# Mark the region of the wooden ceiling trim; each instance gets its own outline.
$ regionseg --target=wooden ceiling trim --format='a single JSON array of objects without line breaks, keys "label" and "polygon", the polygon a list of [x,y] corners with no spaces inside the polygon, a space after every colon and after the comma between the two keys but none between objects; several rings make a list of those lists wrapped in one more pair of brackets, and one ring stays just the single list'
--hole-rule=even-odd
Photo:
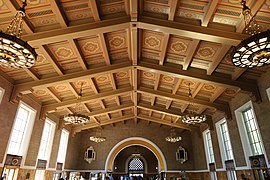
[{"label": "wooden ceiling trim", "polygon": [[232,75],[232,80],[236,80],[248,69],[246,68],[239,68],[237,67],[235,71]]},{"label": "wooden ceiling trim", "polygon": [[78,97],[79,95],[78,91],[77,93],[75,86],[74,88],[74,85],[73,85],[69,82],[70,83],[66,83],[68,87],[71,91],[75,97]]},{"label": "wooden ceiling trim", "polygon": [[126,29],[130,27],[130,21],[129,17],[121,17],[117,18],[108,20],[102,20],[104,21],[90,23],[77,26],[71,26],[67,28],[63,29],[60,29],[52,30],[44,32],[40,32],[23,36],[22,38],[26,41],[31,45],[35,47],[36,46],[48,44],[55,43],[59,42],[59,39],[63,40],[67,40],[71,38],[76,39],[87,37],[92,35],[96,35],[100,33],[105,33]]},{"label": "wooden ceiling trim", "polygon": [[181,111],[183,114],[189,105],[188,101],[187,104],[186,102],[183,106],[182,104]]},{"label": "wooden ceiling trim", "polygon": [[54,99],[59,103],[62,102],[62,101],[52,89],[53,88],[47,87],[46,89],[47,91],[53,98]]},{"label": "wooden ceiling trim", "polygon": [[154,90],[157,90],[158,88],[161,75],[162,74],[156,73],[154,85]]},{"label": "wooden ceiling trim", "polygon": [[133,90],[134,90],[132,94],[133,101],[134,105],[134,113],[135,117],[137,117],[138,111],[137,107],[138,101],[138,95],[137,91],[138,87],[138,69],[135,67],[133,67],[132,70],[132,80]]},{"label": "wooden ceiling trim", "polygon": [[105,105],[102,99],[99,101],[99,103],[102,108],[102,109],[106,109]]},{"label": "wooden ceiling trim", "polygon": [[204,107],[201,107],[196,111],[197,114],[201,114],[208,108]]},{"label": "wooden ceiling trim", "polygon": [[97,93],[98,95],[99,91],[97,87],[97,86],[93,80],[93,78],[89,78],[91,79],[88,79],[90,85],[92,90],[93,90],[96,95]]},{"label": "wooden ceiling trim", "polygon": [[57,73],[59,75],[64,75],[63,69],[62,68],[58,62],[52,57],[54,56],[50,54],[48,49],[45,47],[41,45],[41,47],[40,45],[37,49],[37,53],[41,53],[48,61],[53,67],[53,68]]},{"label": "wooden ceiling trim", "polygon": [[191,63],[194,55],[195,55],[195,53],[200,42],[200,40],[194,39],[191,44],[187,53],[187,55],[185,59],[185,61],[183,65],[183,70],[187,70]]},{"label": "wooden ceiling trim", "polygon": [[84,58],[83,58],[84,56],[80,49],[80,48],[76,40],[72,39],[69,39],[69,43],[70,43],[72,48],[75,52],[76,55],[77,53],[77,59],[79,63],[83,70],[87,70],[88,68],[86,63],[85,62]]},{"label": "wooden ceiling trim", "polygon": [[227,45],[223,45],[223,46],[220,51],[217,57],[210,63],[208,68],[207,71],[207,75],[211,75],[215,70],[223,59],[224,57],[228,52],[231,47],[232,46]]},{"label": "wooden ceiling trim", "polygon": [[101,19],[100,20],[99,12],[97,6],[96,0],[90,0],[88,1],[91,8],[92,14],[95,21],[100,21]]},{"label": "wooden ceiling trim", "polygon": [[219,87],[218,90],[216,90],[214,94],[210,97],[210,102],[214,102],[227,88],[223,87]]},{"label": "wooden ceiling trim", "polygon": [[238,87],[245,91],[250,92],[252,92],[253,96],[254,96],[256,101],[259,102],[261,101],[261,97],[259,89],[256,81],[248,79],[244,80],[246,81],[242,81],[236,80],[238,81],[232,80],[230,79],[225,76],[223,77],[220,76],[221,74],[218,76],[212,75],[208,75],[203,71],[205,70],[201,70],[194,68],[189,68],[189,70],[188,71],[182,70],[179,68],[178,69],[173,67],[155,65],[155,64],[143,62],[141,61],[139,65],[137,66],[139,70],[149,71],[166,75],[183,79],[191,79],[203,82],[204,83],[208,83],[229,88],[233,88]]},{"label": "wooden ceiling trim", "polygon": [[[155,90],[143,87],[139,87],[138,90],[139,93],[149,94],[153,96],[162,97],[160,98],[170,99],[174,101],[188,103],[186,102],[190,102],[189,101],[188,97],[180,95],[174,95],[170,93],[157,90]],[[196,104],[201,105],[199,106],[213,107],[220,111],[225,112],[225,113],[230,120],[231,118],[231,113],[229,104],[225,104],[225,103],[222,104],[205,101],[196,99],[193,99],[193,102]]]},{"label": "wooden ceiling trim", "polygon": [[172,93],[175,94],[176,94],[177,90],[178,92],[179,87],[181,84],[183,80],[181,79],[179,79],[175,78],[176,82],[177,83],[173,83],[175,84],[172,90]]},{"label": "wooden ceiling trim", "polygon": [[163,41],[161,49],[163,51],[161,51],[159,64],[162,65],[164,64],[166,54],[167,50],[168,42],[169,42],[170,34],[165,33],[163,39]]},{"label": "wooden ceiling trim", "polygon": [[197,94],[198,94],[202,87],[203,87],[204,83],[199,83],[199,84],[196,88],[194,92],[192,92],[192,98],[195,98]]},{"label": "wooden ceiling trim", "polygon": [[[125,11],[127,16],[130,16],[131,12],[130,13],[130,8],[131,4],[130,6],[130,0],[124,0],[125,7]],[[131,1],[132,1],[133,0],[131,0]]]},{"label": "wooden ceiling trim", "polygon": [[132,115],[127,115],[125,116],[120,117],[116,118],[112,118],[111,120],[105,120],[101,122],[99,123],[101,124],[93,123],[89,123],[83,126],[74,127],[72,130],[74,132],[79,132],[83,130],[94,128],[102,126],[108,125],[112,123],[114,123],[121,122],[127,120],[132,119],[136,116]]},{"label": "wooden ceiling trim", "polygon": [[[119,97],[120,96],[115,96],[116,103],[117,105],[121,105],[121,103]],[[115,90],[116,90],[116,89],[115,88]]]},{"label": "wooden ceiling trim", "polygon": [[69,109],[69,107],[66,107],[65,109],[69,114],[73,114],[74,112]]},{"label": "wooden ceiling trim", "polygon": [[[132,88],[130,87],[126,88],[123,88],[115,90],[116,91],[111,91],[97,94],[85,96],[84,95],[81,99],[81,103],[85,103],[93,101],[99,101],[103,99],[106,99],[111,98],[117,96],[118,96],[133,92],[132,91]],[[44,105],[43,104],[42,109],[46,110],[46,112],[53,111],[54,111],[57,109],[61,108],[74,106],[78,101],[77,99],[74,99],[70,100],[63,101],[60,103],[56,103]]]},{"label": "wooden ceiling trim", "polygon": [[103,54],[105,61],[106,65],[110,65],[111,63],[110,58],[108,52],[108,50],[104,36],[104,34],[102,33],[97,34],[99,35],[101,46],[102,52],[103,50]]},{"label": "wooden ceiling trim", "polygon": [[92,116],[91,119],[98,124],[100,124],[100,122],[96,117]]},{"label": "wooden ceiling trim", "polygon": [[1,68],[2,68],[4,67],[0,67],[0,77],[2,77],[8,82],[13,85],[15,82],[13,78],[12,78],[4,72]]},{"label": "wooden ceiling trim", "polygon": [[167,100],[166,105],[166,109],[169,109],[172,103],[172,100]]},{"label": "wooden ceiling trim", "polygon": [[213,14],[215,13],[217,7],[220,0],[213,0],[209,2],[206,9],[205,10],[203,17],[203,19],[201,25],[205,27],[207,27],[209,22],[210,22],[211,19]]},{"label": "wooden ceiling trim", "polygon": [[132,22],[137,21],[138,21],[138,1],[130,0],[124,0],[126,1],[130,1],[130,5],[129,3],[130,7],[130,11],[131,21],[134,21]]},{"label": "wooden ceiling trim", "polygon": [[50,1],[50,4],[53,9],[54,12],[62,28],[65,28],[69,26],[69,22],[61,5],[61,2],[59,1]]},{"label": "wooden ceiling trim", "polygon": [[117,88],[116,82],[115,81],[114,74],[112,73],[110,74],[109,75],[109,76],[111,83],[113,89],[116,90]]},{"label": "wooden ceiling trim", "polygon": [[[17,12],[17,11],[20,7],[16,0],[9,0],[4,2],[6,6],[7,6],[10,11],[11,9],[11,13],[15,15]],[[31,34],[34,33],[34,27],[27,17],[24,17],[23,20],[24,23],[23,28],[26,32]]]},{"label": "wooden ceiling trim", "polygon": [[82,105],[84,108],[84,110],[85,108],[87,112],[90,113],[91,111],[88,106],[84,103],[82,103]]},{"label": "wooden ceiling trim", "polygon": [[166,20],[159,19],[147,17],[141,17],[139,22],[138,23],[138,28],[140,28],[150,30],[157,29],[159,32],[168,33],[172,35],[176,35],[189,38],[202,40],[207,41],[235,46],[239,44],[242,40],[242,39],[246,39],[248,37],[247,35],[234,32],[225,31],[217,29],[206,27],[194,25],[191,23],[189,24],[177,22],[173,22]]},{"label": "wooden ceiling trim", "polygon": [[[254,16],[252,17],[256,16],[257,13],[265,2],[265,0],[258,0],[260,1],[255,1],[252,7],[250,7],[252,15]],[[243,14],[241,14],[241,18],[237,25],[236,26],[236,32],[242,33],[245,28],[245,24]]]},{"label": "wooden ceiling trim", "polygon": [[32,79],[36,80],[40,80],[40,76],[39,75],[36,71],[31,68],[27,69],[24,69],[24,70]]},{"label": "wooden ceiling trim", "polygon": [[171,127],[172,126],[178,128],[185,129],[191,131],[199,131],[199,128],[191,126],[185,125],[186,124],[177,123],[173,123],[165,121],[161,121],[159,118],[151,117],[141,114],[140,115],[139,113],[138,118],[148,121],[149,121],[160,124],[166,125]]},{"label": "wooden ceiling trim", "polygon": [[174,19],[178,6],[178,0],[169,0],[168,5],[169,3],[169,8],[170,10],[168,16],[168,20],[173,21],[174,21]]},{"label": "wooden ceiling trim", "polygon": [[152,96],[151,101],[151,105],[154,106],[155,105],[156,97],[154,96]]},{"label": "wooden ceiling trim", "polygon": [[137,65],[138,61],[138,42],[139,44],[138,39],[138,29],[135,25],[135,27],[131,27],[130,30],[130,50],[131,58],[130,58],[132,62],[133,65]]}]

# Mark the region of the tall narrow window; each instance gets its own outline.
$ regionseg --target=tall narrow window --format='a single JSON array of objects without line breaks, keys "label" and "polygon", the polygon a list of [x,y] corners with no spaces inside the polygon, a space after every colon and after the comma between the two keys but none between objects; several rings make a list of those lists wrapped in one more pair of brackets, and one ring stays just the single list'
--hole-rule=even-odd
[{"label": "tall narrow window", "polygon": [[0,87],[0,104],[1,104],[4,94],[5,90],[4,89]]},{"label": "tall narrow window", "polygon": [[259,135],[259,131],[255,121],[255,117],[252,109],[249,106],[249,108],[245,110],[242,112],[244,124],[246,129],[247,134],[249,141],[250,146],[252,151],[252,155],[258,155],[263,154],[262,142],[260,137]]},{"label": "tall narrow window", "polygon": [[203,133],[205,148],[206,155],[207,157],[207,161],[210,167],[210,174],[211,180],[216,180],[217,178],[216,172],[215,170],[211,170],[211,167],[215,166],[214,164],[215,162],[213,148],[212,144],[211,135],[209,130],[208,130]]},{"label": "tall narrow window", "polygon": [[269,101],[270,101],[270,87],[266,89],[266,91]]},{"label": "tall narrow window", "polygon": [[226,119],[224,119],[216,123],[218,139],[221,152],[221,157],[224,165],[225,164],[226,164],[227,174],[228,180],[233,180],[237,179],[235,170],[234,169],[234,163],[233,158],[234,160],[233,153],[230,138],[228,129]]},{"label": "tall narrow window", "polygon": [[60,143],[58,152],[57,161],[59,163],[64,163],[65,161],[66,154],[68,142],[69,132],[63,129],[61,133]]},{"label": "tall narrow window", "polygon": [[35,118],[36,113],[37,112],[25,104],[21,102],[19,105],[14,123],[8,146],[7,154],[17,155],[21,156],[25,155],[29,142]]}]

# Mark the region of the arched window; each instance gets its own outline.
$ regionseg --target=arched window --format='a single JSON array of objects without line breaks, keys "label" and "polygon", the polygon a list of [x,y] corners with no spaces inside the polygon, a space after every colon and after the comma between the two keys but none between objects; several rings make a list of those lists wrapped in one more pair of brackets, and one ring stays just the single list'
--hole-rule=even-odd
[{"label": "arched window", "polygon": [[137,157],[136,157],[132,158],[132,159],[129,163],[129,167],[128,165],[129,171],[143,171],[144,169],[144,165],[141,159]]}]

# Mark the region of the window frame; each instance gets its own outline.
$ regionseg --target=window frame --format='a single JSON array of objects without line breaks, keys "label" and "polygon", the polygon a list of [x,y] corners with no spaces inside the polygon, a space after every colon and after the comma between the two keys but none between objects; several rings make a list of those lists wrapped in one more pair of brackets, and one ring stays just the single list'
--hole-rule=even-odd
[{"label": "window frame", "polygon": [[0,87],[0,105],[2,101],[4,96],[5,90],[4,88]]},{"label": "window frame", "polygon": [[249,108],[251,108],[253,112],[254,116],[255,122],[254,122],[258,129],[258,135],[261,140],[262,144],[262,150],[266,161],[267,167],[270,167],[267,157],[263,141],[260,131],[260,128],[257,121],[256,113],[255,113],[253,105],[251,101],[249,101],[247,102],[237,109],[235,111],[236,120],[238,129],[240,136],[242,147],[244,154],[244,155],[246,162],[248,168],[251,168],[251,164],[249,158],[249,156],[252,156],[252,149],[251,149],[247,133],[244,122],[243,121],[243,117],[242,112]]},{"label": "window frame", "polygon": [[[39,149],[37,159],[47,160],[45,161],[47,161],[47,165],[46,166],[48,167],[50,159],[52,148],[55,132],[56,127],[56,123],[50,119],[48,118],[46,118],[44,122],[44,124],[42,134],[40,141]],[[48,140],[47,143],[46,148],[49,148],[47,149],[46,150],[46,155],[44,156],[48,156],[44,158],[40,157],[41,143],[44,141],[42,141],[44,133],[46,123],[50,124],[51,126],[51,127]]]},{"label": "window frame", "polygon": [[27,131],[25,131],[24,136],[22,140],[23,147],[19,150],[19,154],[14,154],[17,155],[22,156],[21,167],[23,167],[25,161],[29,146],[32,133],[34,126],[34,125],[36,118],[37,110],[36,110],[29,105],[22,101],[20,101],[18,105],[15,117],[13,123],[12,128],[10,133],[8,142],[5,154],[5,156],[4,163],[6,158],[10,144],[14,128],[15,128],[15,125],[19,110],[19,109],[22,105],[24,109],[25,108],[30,111],[30,117],[28,118],[27,127]]},{"label": "window frame", "polygon": [[[62,129],[59,143],[58,151],[57,155],[56,164],[58,163],[62,163],[63,165],[63,169],[64,167],[64,166],[66,158],[68,145],[69,139],[69,135],[70,135],[69,131],[65,130],[67,129]],[[60,159],[58,158],[60,149],[62,135],[63,132],[67,133],[67,141],[65,149],[66,148],[64,159],[64,161],[62,162],[57,161]]]},{"label": "window frame", "polygon": [[268,97],[268,98],[270,102],[270,88],[269,86],[266,90],[266,93]]},{"label": "window frame", "polygon": [[[207,163],[208,171],[209,169],[209,164],[211,163],[215,163],[215,155],[214,153],[212,140],[211,133],[209,129],[205,130],[203,133],[203,137],[205,152]],[[213,152],[213,161],[211,161],[211,158],[209,152],[209,147],[207,141],[208,143],[207,134],[208,132],[210,135],[211,140],[211,144]]]}]

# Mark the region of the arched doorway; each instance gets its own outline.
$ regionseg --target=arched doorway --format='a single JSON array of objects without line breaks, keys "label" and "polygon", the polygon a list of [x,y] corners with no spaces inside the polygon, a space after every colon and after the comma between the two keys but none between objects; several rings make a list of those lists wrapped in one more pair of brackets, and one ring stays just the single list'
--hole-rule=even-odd
[{"label": "arched doorway", "polygon": [[119,152],[128,147],[133,146],[135,145],[144,147],[148,149],[154,154],[158,161],[158,168],[157,166],[158,172],[166,172],[167,170],[167,166],[165,158],[163,154],[157,145],[156,145],[151,141],[147,139],[139,137],[132,137],[123,140],[118,143],[112,148],[107,157],[105,165],[105,171],[109,172],[113,172],[114,171],[113,166],[114,168],[114,161]]}]

